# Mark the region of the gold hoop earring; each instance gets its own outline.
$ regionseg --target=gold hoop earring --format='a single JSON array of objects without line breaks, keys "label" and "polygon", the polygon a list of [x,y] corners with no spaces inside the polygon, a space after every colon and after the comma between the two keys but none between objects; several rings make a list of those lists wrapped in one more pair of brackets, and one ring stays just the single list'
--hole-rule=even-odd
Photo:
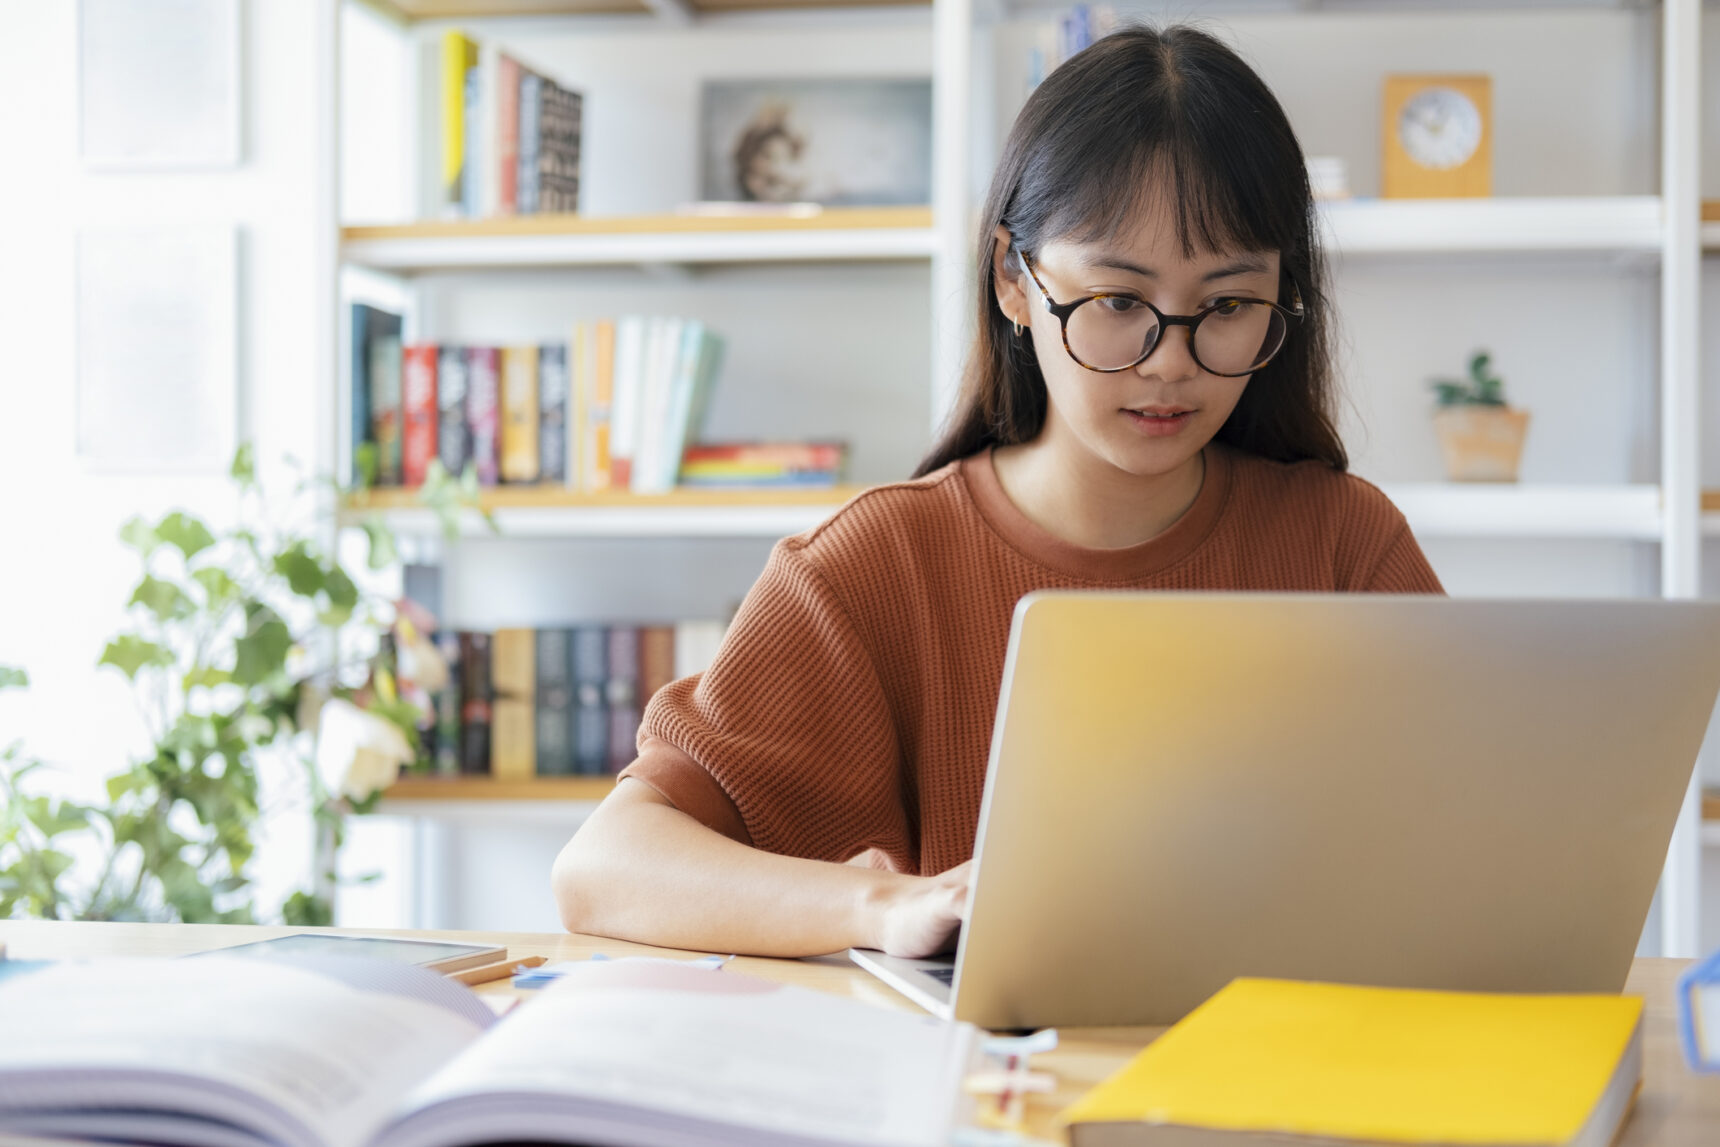
[{"label": "gold hoop earring", "polygon": [[1022,333],[1023,328],[1020,322],[1012,320],[1013,335],[1019,338]]}]

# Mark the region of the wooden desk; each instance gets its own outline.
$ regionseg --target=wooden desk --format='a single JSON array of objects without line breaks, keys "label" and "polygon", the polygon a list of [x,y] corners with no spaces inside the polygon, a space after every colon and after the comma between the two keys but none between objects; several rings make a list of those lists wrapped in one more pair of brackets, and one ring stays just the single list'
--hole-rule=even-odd
[{"label": "wooden desk", "polygon": [[[1615,1147],[1713,1147],[1720,1142],[1720,1077],[1697,1076],[1684,1066],[1677,1043],[1673,985],[1685,961],[1648,959],[1635,961],[1626,991],[1645,996],[1644,1085],[1637,1107]],[[109,955],[182,955],[295,932],[344,930],[272,927],[0,921],[0,938],[13,958],[76,958]],[[1059,1050],[1035,1059],[1035,1066],[1056,1074],[1059,1089],[1051,1096],[1036,1096],[1029,1108],[1031,1128],[1045,1136],[1055,1113],[1104,1078],[1162,1030],[1153,1028],[1064,1029]],[[916,1010],[913,1005],[839,956],[795,961],[742,957],[732,963],[733,970],[902,1010]],[[609,955],[660,955],[687,959],[691,954],[581,935],[522,933],[402,932],[397,935],[506,945],[512,957],[542,956],[551,961],[586,959],[599,952]],[[476,989],[485,993],[513,993],[506,980]]]}]

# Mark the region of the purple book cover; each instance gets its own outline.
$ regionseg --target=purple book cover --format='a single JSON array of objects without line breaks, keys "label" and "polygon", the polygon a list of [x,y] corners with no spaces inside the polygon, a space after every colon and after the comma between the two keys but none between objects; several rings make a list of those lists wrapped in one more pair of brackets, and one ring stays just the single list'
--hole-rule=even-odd
[{"label": "purple book cover", "polygon": [[480,485],[492,486],[497,484],[499,477],[500,443],[500,350],[495,347],[468,347],[467,398],[468,427],[471,456]]}]

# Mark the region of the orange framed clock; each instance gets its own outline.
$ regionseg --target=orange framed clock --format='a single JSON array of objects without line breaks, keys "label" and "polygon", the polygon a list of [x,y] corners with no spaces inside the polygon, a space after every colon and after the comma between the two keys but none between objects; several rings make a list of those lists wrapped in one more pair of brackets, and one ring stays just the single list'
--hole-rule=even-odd
[{"label": "orange framed clock", "polygon": [[1492,193],[1491,78],[1485,75],[1465,74],[1457,75],[1391,75],[1384,80],[1382,196],[1389,198],[1487,197]]}]

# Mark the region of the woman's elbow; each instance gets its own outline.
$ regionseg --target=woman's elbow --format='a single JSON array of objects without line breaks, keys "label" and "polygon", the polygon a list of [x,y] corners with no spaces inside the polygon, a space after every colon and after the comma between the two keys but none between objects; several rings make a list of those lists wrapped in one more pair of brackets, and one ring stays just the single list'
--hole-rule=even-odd
[{"label": "woman's elbow", "polygon": [[559,852],[552,866],[551,889],[561,923],[568,932],[587,932],[592,927],[589,889],[591,874],[583,856],[577,832]]}]

